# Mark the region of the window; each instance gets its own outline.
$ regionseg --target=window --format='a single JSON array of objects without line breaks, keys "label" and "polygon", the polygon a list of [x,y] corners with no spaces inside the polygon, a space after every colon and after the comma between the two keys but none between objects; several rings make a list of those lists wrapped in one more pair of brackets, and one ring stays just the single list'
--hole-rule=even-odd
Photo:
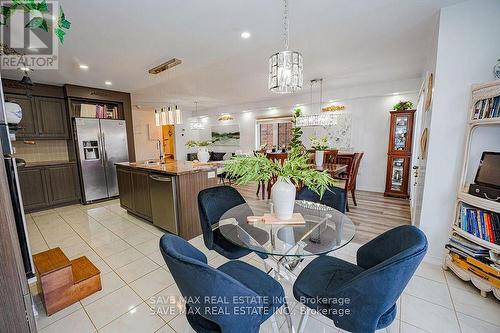
[{"label": "window", "polygon": [[292,130],[292,125],[291,121],[286,123],[278,123],[278,147],[289,147],[290,145],[292,135],[291,128]]},{"label": "window", "polygon": [[270,149],[274,146],[279,148],[284,147],[289,147],[291,142],[292,132],[293,125],[292,125],[290,117],[284,117],[280,118],[275,118],[261,119],[257,120],[257,137],[256,148],[266,144],[266,149]]},{"label": "window", "polygon": [[258,146],[265,145],[268,149],[270,148],[274,145],[273,134],[273,124],[260,124],[260,145]]}]

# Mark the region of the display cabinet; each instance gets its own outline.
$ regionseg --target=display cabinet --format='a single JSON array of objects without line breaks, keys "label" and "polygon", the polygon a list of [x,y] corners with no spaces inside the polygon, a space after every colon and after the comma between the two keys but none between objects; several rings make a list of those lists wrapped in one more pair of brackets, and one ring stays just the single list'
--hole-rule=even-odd
[{"label": "display cabinet", "polygon": [[415,110],[406,110],[404,111],[392,111],[390,118],[390,128],[387,165],[386,184],[384,195],[407,198],[409,197],[409,185],[410,167],[412,148],[412,140],[414,117]]}]

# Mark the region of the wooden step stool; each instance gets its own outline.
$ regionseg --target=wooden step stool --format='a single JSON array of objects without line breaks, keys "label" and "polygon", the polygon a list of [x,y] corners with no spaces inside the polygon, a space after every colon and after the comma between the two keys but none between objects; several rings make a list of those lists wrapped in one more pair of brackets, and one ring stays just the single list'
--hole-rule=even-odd
[{"label": "wooden step stool", "polygon": [[100,271],[91,263],[87,257],[83,256],[70,261],[59,247],[33,255],[33,259],[36,270],[37,282],[45,309],[48,316],[102,289],[100,275]]}]

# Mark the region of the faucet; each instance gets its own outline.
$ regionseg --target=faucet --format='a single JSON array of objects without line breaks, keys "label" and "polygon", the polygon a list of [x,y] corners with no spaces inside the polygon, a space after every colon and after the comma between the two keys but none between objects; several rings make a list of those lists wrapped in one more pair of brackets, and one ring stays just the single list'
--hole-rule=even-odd
[{"label": "faucet", "polygon": [[162,162],[164,158],[163,149],[163,145],[161,140],[157,140],[157,147],[159,151],[159,157],[160,163]]}]

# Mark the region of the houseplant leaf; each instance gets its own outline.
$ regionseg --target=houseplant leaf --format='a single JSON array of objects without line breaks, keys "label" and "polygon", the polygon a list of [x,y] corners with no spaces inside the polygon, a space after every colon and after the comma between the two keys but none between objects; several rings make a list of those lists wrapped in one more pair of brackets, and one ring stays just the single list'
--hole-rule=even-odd
[{"label": "houseplant leaf", "polygon": [[65,42],[64,41],[64,37],[66,33],[60,28],[56,28],[55,31],[55,33],[61,43]]}]

